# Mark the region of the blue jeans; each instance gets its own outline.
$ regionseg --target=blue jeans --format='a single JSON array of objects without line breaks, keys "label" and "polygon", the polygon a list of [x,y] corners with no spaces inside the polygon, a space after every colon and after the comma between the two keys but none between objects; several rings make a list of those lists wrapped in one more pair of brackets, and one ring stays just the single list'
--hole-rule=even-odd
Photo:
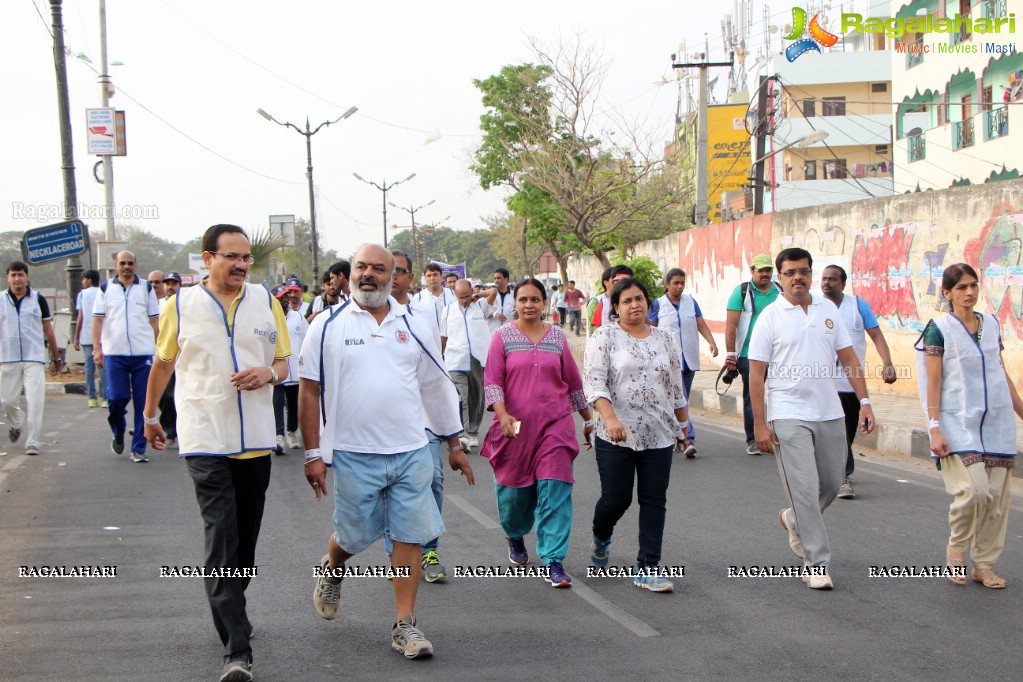
[{"label": "blue jeans", "polygon": [[[427,431],[428,445],[433,456],[434,472],[431,487],[438,511],[442,511],[443,496],[444,466],[441,453],[443,441],[432,433]],[[422,554],[428,551],[436,551],[439,545],[439,535],[433,539],[421,545]],[[384,538],[386,551],[389,556],[392,554],[393,544],[389,536],[385,534]]]},{"label": "blue jeans", "polygon": [[568,310],[569,320],[569,325],[570,331],[574,329],[577,336],[582,332],[581,310]]},{"label": "blue jeans", "polygon": [[747,444],[755,441],[752,406],[749,389],[750,376],[749,359],[744,357],[739,357],[736,361],[736,365],[741,377],[743,385],[742,398],[743,396],[743,416],[745,437]]},{"label": "blue jeans", "polygon": [[604,542],[611,538],[616,524],[631,505],[634,480],[639,506],[639,549],[636,561],[639,566],[655,566],[660,562],[666,511],[666,495],[671,471],[673,447],[636,451],[595,437],[595,453],[601,485],[601,495],[595,506],[592,527],[594,537]]},{"label": "blue jeans", "polygon": [[[94,347],[91,345],[80,345],[85,357],[85,379],[88,399],[93,400],[97,399],[96,382],[96,367],[92,352]],[[107,388],[106,372],[105,368],[99,368],[99,394],[105,401],[107,397],[106,387]]]},{"label": "blue jeans", "polygon": [[109,383],[108,390],[109,411],[108,422],[115,437],[124,438],[126,427],[127,404],[132,401],[134,416],[134,431],[130,450],[135,453],[143,453],[146,449],[146,441],[144,431],[143,410],[145,405],[147,386],[153,356],[109,355],[104,359]]}]

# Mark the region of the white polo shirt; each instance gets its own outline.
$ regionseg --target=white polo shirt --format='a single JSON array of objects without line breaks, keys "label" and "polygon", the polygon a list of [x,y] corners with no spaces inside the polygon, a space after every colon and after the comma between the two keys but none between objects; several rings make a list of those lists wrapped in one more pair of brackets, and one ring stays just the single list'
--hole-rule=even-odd
[{"label": "white polo shirt", "polygon": [[90,286],[90,287],[80,290],[76,305],[77,310],[81,311],[82,315],[82,324],[79,333],[79,344],[82,346],[92,346],[92,312],[94,308],[96,296],[100,290],[98,286]]},{"label": "white polo shirt", "polygon": [[410,297],[409,302],[406,306],[411,316],[418,322],[422,323],[423,329],[429,331],[429,335],[436,342],[438,349],[440,346],[440,334],[439,323],[435,315],[435,307],[432,303],[421,301],[415,298]]},{"label": "white polo shirt", "polygon": [[155,291],[149,288],[149,284],[136,275],[135,280],[126,287],[116,278],[107,281],[104,292],[102,288],[97,295],[91,316],[105,318],[102,329],[101,345],[104,355],[140,356],[145,355],[152,356],[156,350],[156,342],[154,332],[149,320],[159,317],[160,310]]},{"label": "white polo shirt", "polygon": [[321,451],[328,462],[328,449],[364,453],[391,454],[416,450],[427,444],[426,427],[431,422],[422,405],[422,394],[438,396],[443,389],[448,388],[447,400],[443,401],[444,429],[437,427],[445,435],[459,432],[457,396],[448,376],[434,361],[440,362],[439,349],[430,338],[420,338],[433,360],[411,333],[404,320],[407,309],[390,297],[391,309],[381,323],[351,300],[343,310],[330,315],[318,315],[311,323],[302,347],[299,363],[299,377],[321,383],[321,394],[326,420],[322,420]]},{"label": "white polo shirt", "polygon": [[448,372],[471,372],[470,358],[474,358],[485,368],[492,334],[487,319],[494,312],[494,307],[481,298],[463,309],[457,301],[444,309],[440,325],[440,335],[447,338],[444,355]]},{"label": "white polo shirt", "polygon": [[835,356],[837,351],[852,346],[851,337],[836,306],[829,299],[812,294],[812,302],[805,313],[801,307],[790,302],[780,294],[776,301],[761,312],[753,329],[748,352],[748,359],[769,363],[767,374],[767,420],[792,419],[817,422],[843,418],[844,414],[835,386]]}]

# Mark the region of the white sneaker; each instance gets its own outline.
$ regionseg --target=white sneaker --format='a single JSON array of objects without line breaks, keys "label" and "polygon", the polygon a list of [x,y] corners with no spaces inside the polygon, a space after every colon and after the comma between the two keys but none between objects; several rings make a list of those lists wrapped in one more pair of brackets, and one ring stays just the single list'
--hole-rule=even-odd
[{"label": "white sneaker", "polygon": [[342,578],[331,578],[325,573],[329,566],[329,555],[324,555],[319,562],[321,573],[316,579],[316,585],[314,589],[313,601],[316,611],[321,618],[332,620],[337,618],[340,605],[340,594]]},{"label": "white sneaker", "polygon": [[478,447],[479,443],[478,438],[473,435],[468,435],[466,439],[467,443],[470,448],[474,448]]},{"label": "white sneaker", "polygon": [[850,478],[846,477],[841,485],[837,494],[837,498],[847,499],[851,499],[855,498],[855,493]]},{"label": "white sneaker", "polygon": [[300,445],[298,441],[294,432],[287,432],[286,437],[287,447],[293,450],[300,449]]},{"label": "white sneaker", "polygon": [[805,552],[802,546],[800,537],[793,521],[791,524],[787,521],[786,513],[790,509],[783,509],[779,511],[778,517],[781,524],[788,532],[788,540],[791,551],[801,559],[805,559]]},{"label": "white sneaker", "polygon": [[282,454],[286,446],[285,439],[283,435],[276,435],[276,442],[277,450],[278,454]]},{"label": "white sneaker", "polygon": [[819,575],[803,576],[802,579],[804,583],[806,583],[809,588],[817,590],[833,590],[833,582],[830,576],[826,574],[824,575]]},{"label": "white sneaker", "polygon": [[40,447],[39,444],[32,442],[28,442],[25,446],[25,455],[38,455],[40,451]]}]

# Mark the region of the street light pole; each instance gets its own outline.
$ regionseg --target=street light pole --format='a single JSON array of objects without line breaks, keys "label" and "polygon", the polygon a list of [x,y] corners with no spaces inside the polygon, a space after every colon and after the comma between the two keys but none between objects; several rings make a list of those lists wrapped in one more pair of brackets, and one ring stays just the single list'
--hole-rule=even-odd
[{"label": "street light pole", "polygon": [[[417,207],[404,207],[391,203],[389,205],[395,208],[405,211],[410,214],[411,220],[411,225],[413,244],[413,250],[417,252],[418,246],[415,218],[416,212],[435,203],[435,200],[430,200],[429,202]],[[418,259],[418,254],[415,255]]]},{"label": "street light pole", "polygon": [[[76,184],[75,180],[69,98],[64,44],[61,0],[49,0],[52,20],[53,49],[58,101],[58,110],[65,209],[65,220],[74,220],[78,218]],[[69,309],[71,313],[71,339],[78,338],[76,307],[77,295],[81,288],[82,265],[79,255],[68,257],[66,264],[66,283],[69,299]],[[51,352],[54,358],[59,357],[58,349],[52,347]]]},{"label": "street light pole", "polygon": [[382,191],[383,197],[383,245],[386,249],[388,243],[387,224],[387,191],[397,185],[410,180],[417,176],[414,172],[402,180],[387,184],[386,178],[380,186],[374,181],[364,179],[359,174],[353,172],[353,176],[357,179],[373,186]]},{"label": "street light pole", "polygon": [[314,282],[319,282],[318,251],[318,235],[316,223],[312,157],[311,156],[311,138],[323,128],[349,117],[357,111],[358,107],[352,106],[336,119],[322,122],[312,130],[307,116],[305,130],[303,130],[291,122],[282,122],[276,119],[270,114],[261,108],[256,111],[266,119],[285,127],[289,127],[305,137],[307,150],[307,175],[310,210],[310,222],[312,245],[312,265]]}]

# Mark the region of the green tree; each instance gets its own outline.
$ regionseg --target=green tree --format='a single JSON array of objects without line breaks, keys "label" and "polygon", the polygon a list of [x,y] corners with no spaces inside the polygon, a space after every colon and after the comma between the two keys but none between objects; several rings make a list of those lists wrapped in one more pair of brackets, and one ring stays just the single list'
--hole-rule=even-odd
[{"label": "green tree", "polygon": [[[658,141],[638,128],[605,119],[597,114],[597,98],[607,67],[601,56],[578,40],[549,50],[536,41],[530,41],[536,63],[504,67],[498,75],[473,82],[482,92],[486,111],[480,120],[484,138],[471,166],[485,188],[499,183],[528,194],[512,211],[534,220],[542,215],[536,239],[553,247],[556,254],[577,247],[593,254],[606,266],[610,264],[608,252],[614,249],[627,253],[640,241],[669,234],[682,224],[680,209],[692,187],[679,182],[677,173],[666,171]],[[598,126],[612,142],[604,142],[593,133]],[[555,204],[559,214],[542,205],[544,201]],[[534,215],[522,214],[534,209]]]},{"label": "green tree", "polygon": [[[646,256],[639,256],[627,260],[620,257],[615,259],[613,265],[627,265],[632,269],[634,277],[640,280],[648,290],[654,300],[664,295],[663,275],[654,261]],[[601,286],[598,282],[597,289]]]}]

